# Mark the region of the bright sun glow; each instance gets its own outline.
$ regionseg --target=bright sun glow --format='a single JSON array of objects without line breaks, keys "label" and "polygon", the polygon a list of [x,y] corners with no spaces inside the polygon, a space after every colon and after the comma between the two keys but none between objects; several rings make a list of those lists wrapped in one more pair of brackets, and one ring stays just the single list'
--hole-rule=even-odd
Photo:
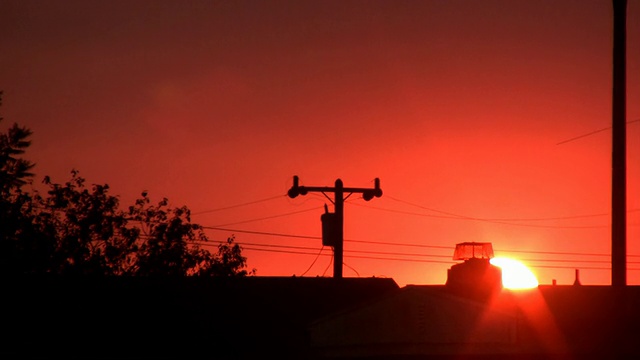
[{"label": "bright sun glow", "polygon": [[502,275],[503,287],[510,289],[526,289],[538,287],[538,280],[528,267],[519,261],[508,258],[494,258],[490,260],[492,265],[499,266],[502,270]]}]

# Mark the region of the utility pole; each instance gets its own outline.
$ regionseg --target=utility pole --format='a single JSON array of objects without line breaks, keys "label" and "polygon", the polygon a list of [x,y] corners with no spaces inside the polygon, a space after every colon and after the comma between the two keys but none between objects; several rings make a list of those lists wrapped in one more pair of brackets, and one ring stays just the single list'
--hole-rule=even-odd
[{"label": "utility pole", "polygon": [[611,231],[612,251],[611,255],[612,267],[612,286],[627,286],[626,271],[626,20],[627,0],[613,0],[613,71],[612,114],[612,226]]},{"label": "utility pole", "polygon": [[[334,254],[334,263],[333,278],[342,278],[343,269],[344,217],[344,200],[354,193],[361,193],[364,200],[369,201],[374,197],[378,197],[382,196],[379,179],[375,177],[375,183],[374,188],[345,188],[341,179],[336,179],[334,187],[314,187],[300,186],[298,176],[293,176],[293,186],[289,189],[288,194],[289,198],[294,198],[300,195],[305,195],[309,192],[320,192],[325,195],[330,192],[334,193],[334,214],[324,214],[326,215],[334,215],[322,220],[324,221],[332,221],[331,226],[332,230],[326,243],[330,244],[333,248]],[[323,246],[325,243],[325,236],[323,233]],[[345,193],[349,193],[345,199],[344,195]]]}]

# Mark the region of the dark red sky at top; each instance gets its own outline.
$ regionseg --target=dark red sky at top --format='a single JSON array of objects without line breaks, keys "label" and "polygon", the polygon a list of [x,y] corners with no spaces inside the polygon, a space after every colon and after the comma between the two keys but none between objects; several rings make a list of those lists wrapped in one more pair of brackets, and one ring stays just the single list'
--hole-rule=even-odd
[{"label": "dark red sky at top", "polygon": [[[229,230],[206,230],[213,241],[233,235],[244,245],[248,263],[261,275],[332,276],[330,249],[321,250],[320,235],[320,216],[329,200],[320,194],[286,198],[294,174],[307,186],[332,186],[339,177],[348,187],[371,187],[379,177],[384,195],[367,202],[354,193],[345,205],[345,276],[390,276],[400,284],[443,284],[456,242],[489,241],[498,255],[519,258],[533,269],[542,284],[574,282],[574,269],[579,269],[583,284],[609,284],[611,132],[606,130],[571,142],[558,143],[611,125],[612,9],[611,0],[359,1],[2,1],[0,5],[0,88],[3,92],[3,129],[15,121],[34,130],[33,143],[26,156],[37,163],[35,184],[48,174],[54,182],[65,182],[74,168],[90,183],[108,183],[126,206],[144,189],[156,200],[166,197],[176,206],[187,205],[194,213],[193,222]],[[640,121],[628,124],[628,283],[640,285]],[[628,121],[640,118],[640,0],[628,0]]]}]

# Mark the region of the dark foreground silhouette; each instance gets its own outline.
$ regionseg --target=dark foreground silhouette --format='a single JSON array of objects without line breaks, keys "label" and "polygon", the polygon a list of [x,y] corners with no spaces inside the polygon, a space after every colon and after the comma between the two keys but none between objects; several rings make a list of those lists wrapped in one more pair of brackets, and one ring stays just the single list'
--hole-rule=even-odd
[{"label": "dark foreground silhouette", "polygon": [[618,288],[606,286],[544,286],[525,292],[512,292],[500,288],[489,294],[468,293],[446,285],[413,285],[400,288],[392,279],[372,278],[311,278],[250,276],[239,278],[28,278],[3,280],[3,335],[0,345],[0,358],[131,359],[264,359],[268,358],[309,359],[571,359],[630,358],[638,356],[640,288],[633,286]]}]

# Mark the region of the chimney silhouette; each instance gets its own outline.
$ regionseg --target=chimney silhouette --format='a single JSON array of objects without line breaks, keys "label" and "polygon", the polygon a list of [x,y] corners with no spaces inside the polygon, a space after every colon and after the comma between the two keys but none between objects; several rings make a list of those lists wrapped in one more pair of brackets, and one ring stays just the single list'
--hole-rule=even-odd
[{"label": "chimney silhouette", "polygon": [[581,283],[579,277],[579,269],[575,269],[575,279],[573,285],[576,286],[581,285]]}]

